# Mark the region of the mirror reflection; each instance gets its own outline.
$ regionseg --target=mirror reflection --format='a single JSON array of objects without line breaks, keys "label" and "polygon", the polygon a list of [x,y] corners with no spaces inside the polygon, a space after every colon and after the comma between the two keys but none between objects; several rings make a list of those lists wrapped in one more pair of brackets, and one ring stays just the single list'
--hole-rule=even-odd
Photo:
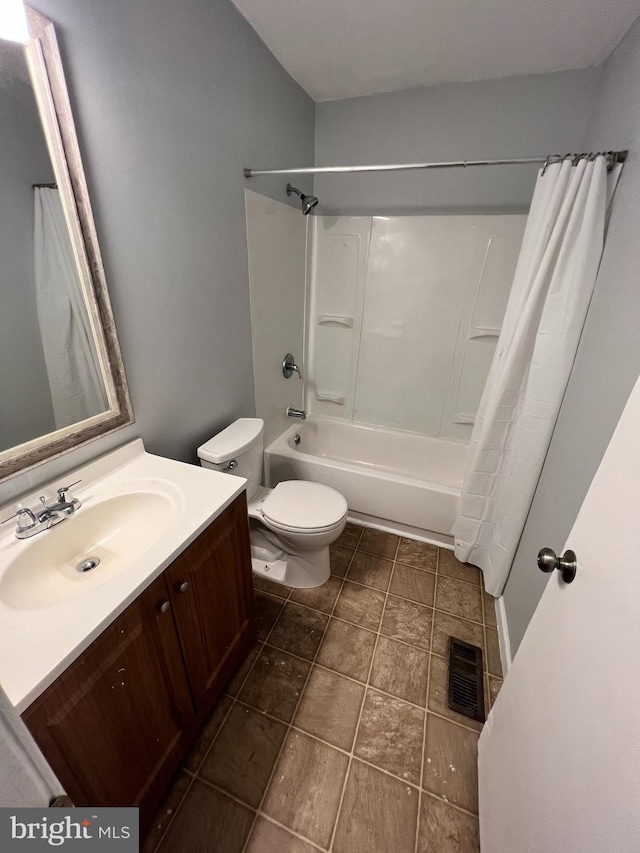
[{"label": "mirror reflection", "polygon": [[22,45],[0,41],[0,452],[109,410],[105,379],[95,344],[90,317],[74,251]]}]

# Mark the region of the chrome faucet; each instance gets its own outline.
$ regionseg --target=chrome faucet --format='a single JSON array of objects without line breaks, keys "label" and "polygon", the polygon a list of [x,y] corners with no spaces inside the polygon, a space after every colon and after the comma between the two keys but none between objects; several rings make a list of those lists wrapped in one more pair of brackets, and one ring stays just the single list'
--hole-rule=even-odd
[{"label": "chrome faucet", "polygon": [[43,509],[39,512],[35,513],[27,507],[20,507],[14,515],[0,522],[1,524],[17,517],[17,525],[15,531],[16,538],[21,539],[29,538],[60,523],[75,513],[81,504],[78,499],[68,495],[71,488],[81,481],[76,482],[57,489],[57,501],[51,505],[47,505],[45,496],[39,496]]},{"label": "chrome faucet", "polygon": [[81,482],[80,480],[67,486],[62,486],[57,489],[57,501],[53,505],[48,506],[44,497],[40,497],[44,510],[49,516],[60,514],[67,517],[73,515],[77,508],[81,506],[80,501],[72,496],[69,501],[67,493],[76,485]]},{"label": "chrome faucet", "polygon": [[287,416],[291,417],[295,417],[299,418],[303,420],[306,419],[306,410],[297,409],[292,407],[287,407],[286,412]]}]

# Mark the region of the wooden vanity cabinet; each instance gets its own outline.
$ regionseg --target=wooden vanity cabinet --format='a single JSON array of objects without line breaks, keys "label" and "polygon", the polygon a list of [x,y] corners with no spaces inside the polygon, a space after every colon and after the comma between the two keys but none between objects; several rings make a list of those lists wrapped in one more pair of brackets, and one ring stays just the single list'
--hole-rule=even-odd
[{"label": "wooden vanity cabinet", "polygon": [[163,574],[117,618],[91,645],[23,714],[23,719],[75,805],[140,805],[164,767],[175,767],[188,743],[195,716],[173,617],[162,605],[169,600],[166,581]]},{"label": "wooden vanity cabinet", "polygon": [[197,714],[199,718],[208,712],[223,687],[255,641],[254,602],[246,501],[244,492],[165,572]]},{"label": "wooden vanity cabinet", "polygon": [[169,781],[226,681],[244,658],[256,637],[246,501],[244,491],[174,563],[145,590],[23,714],[23,719],[76,806],[140,806],[141,826],[147,825]]}]

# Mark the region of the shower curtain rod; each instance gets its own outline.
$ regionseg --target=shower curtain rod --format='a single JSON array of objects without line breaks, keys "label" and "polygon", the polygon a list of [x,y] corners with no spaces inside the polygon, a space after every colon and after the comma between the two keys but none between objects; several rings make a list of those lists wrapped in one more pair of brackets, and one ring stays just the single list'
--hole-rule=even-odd
[{"label": "shower curtain rod", "polygon": [[593,159],[600,154],[607,157],[609,170],[613,168],[617,163],[625,163],[629,150],[592,153],[571,154],[509,159],[453,161],[376,165],[340,166],[328,166],[282,169],[260,170],[248,168],[243,169],[245,178],[269,175],[310,175],[336,173],[385,172],[435,169],[462,168],[477,166],[510,165],[522,165],[537,164],[547,166],[570,158],[576,164],[581,159],[586,158]]}]

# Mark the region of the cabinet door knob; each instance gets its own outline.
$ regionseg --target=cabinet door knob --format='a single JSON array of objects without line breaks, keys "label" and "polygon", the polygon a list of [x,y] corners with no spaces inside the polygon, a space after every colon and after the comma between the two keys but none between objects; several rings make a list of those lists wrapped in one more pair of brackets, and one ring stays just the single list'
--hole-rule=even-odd
[{"label": "cabinet door knob", "polygon": [[163,614],[167,613],[170,609],[171,605],[169,601],[166,601],[161,604],[160,608],[160,612]]},{"label": "cabinet door knob", "polygon": [[189,584],[185,581],[179,585],[179,591],[180,593],[184,593],[187,591]]}]

